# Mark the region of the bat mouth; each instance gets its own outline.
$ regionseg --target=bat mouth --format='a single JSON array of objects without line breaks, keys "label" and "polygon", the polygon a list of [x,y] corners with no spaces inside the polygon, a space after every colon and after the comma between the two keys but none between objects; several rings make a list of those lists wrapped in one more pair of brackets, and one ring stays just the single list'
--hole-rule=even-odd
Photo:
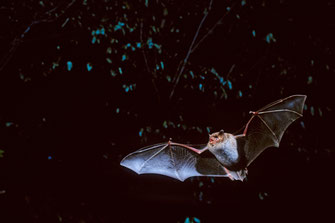
[{"label": "bat mouth", "polygon": [[218,142],[218,140],[212,137],[210,137],[209,140],[209,144],[212,146],[216,145]]}]

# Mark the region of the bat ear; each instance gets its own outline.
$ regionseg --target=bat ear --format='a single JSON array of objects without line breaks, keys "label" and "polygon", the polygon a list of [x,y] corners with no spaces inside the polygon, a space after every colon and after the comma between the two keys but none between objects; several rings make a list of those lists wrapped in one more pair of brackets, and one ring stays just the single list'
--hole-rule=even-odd
[{"label": "bat ear", "polygon": [[224,130],[221,129],[219,133],[221,135],[223,135],[224,134]]}]

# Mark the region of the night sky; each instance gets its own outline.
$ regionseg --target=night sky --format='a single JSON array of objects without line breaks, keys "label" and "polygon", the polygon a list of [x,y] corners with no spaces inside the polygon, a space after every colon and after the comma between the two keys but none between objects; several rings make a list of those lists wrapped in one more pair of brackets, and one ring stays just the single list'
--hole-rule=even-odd
[{"label": "night sky", "polygon": [[[71,223],[110,222],[214,222],[264,220],[299,221],[332,217],[332,205],[334,201],[334,166],[333,123],[334,103],[332,90],[335,82],[335,31],[335,1],[299,1],[277,0],[273,1],[167,0],[118,0],[4,1],[0,4],[0,222],[67,222]],[[306,94],[307,98],[303,117],[292,124],[284,134],[279,148],[269,148],[249,166],[247,180],[243,182],[231,181],[227,178],[195,177],[182,182],[160,175],[139,175],[119,165],[124,156],[142,147],[172,139],[178,143],[207,144],[208,134],[222,129],[233,134],[240,131],[250,117],[249,110],[256,110],[273,101],[293,94]]]}]

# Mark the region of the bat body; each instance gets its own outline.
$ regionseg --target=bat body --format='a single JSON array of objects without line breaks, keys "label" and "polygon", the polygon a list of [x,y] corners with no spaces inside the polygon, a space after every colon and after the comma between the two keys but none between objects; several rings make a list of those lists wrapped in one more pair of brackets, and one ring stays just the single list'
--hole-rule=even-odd
[{"label": "bat body", "polygon": [[303,109],[306,98],[306,95],[293,95],[269,104],[255,112],[249,112],[253,114],[245,126],[243,133],[239,135],[235,135],[221,131],[211,134],[207,144],[195,146],[177,143],[171,141],[146,147],[129,154],[122,160],[120,164],[140,174],[148,173],[165,175],[183,181],[190,177],[197,176],[228,177],[232,180],[244,180],[247,173],[247,168],[253,160],[261,154],[267,147],[278,147],[284,132],[293,121],[302,116]]}]

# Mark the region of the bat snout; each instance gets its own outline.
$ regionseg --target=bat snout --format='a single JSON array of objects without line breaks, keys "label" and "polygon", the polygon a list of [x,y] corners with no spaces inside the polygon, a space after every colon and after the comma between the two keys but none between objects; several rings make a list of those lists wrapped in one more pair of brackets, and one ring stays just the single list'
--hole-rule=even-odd
[{"label": "bat snout", "polygon": [[215,145],[220,141],[218,137],[213,137],[212,135],[209,139],[209,144],[213,146]]}]

